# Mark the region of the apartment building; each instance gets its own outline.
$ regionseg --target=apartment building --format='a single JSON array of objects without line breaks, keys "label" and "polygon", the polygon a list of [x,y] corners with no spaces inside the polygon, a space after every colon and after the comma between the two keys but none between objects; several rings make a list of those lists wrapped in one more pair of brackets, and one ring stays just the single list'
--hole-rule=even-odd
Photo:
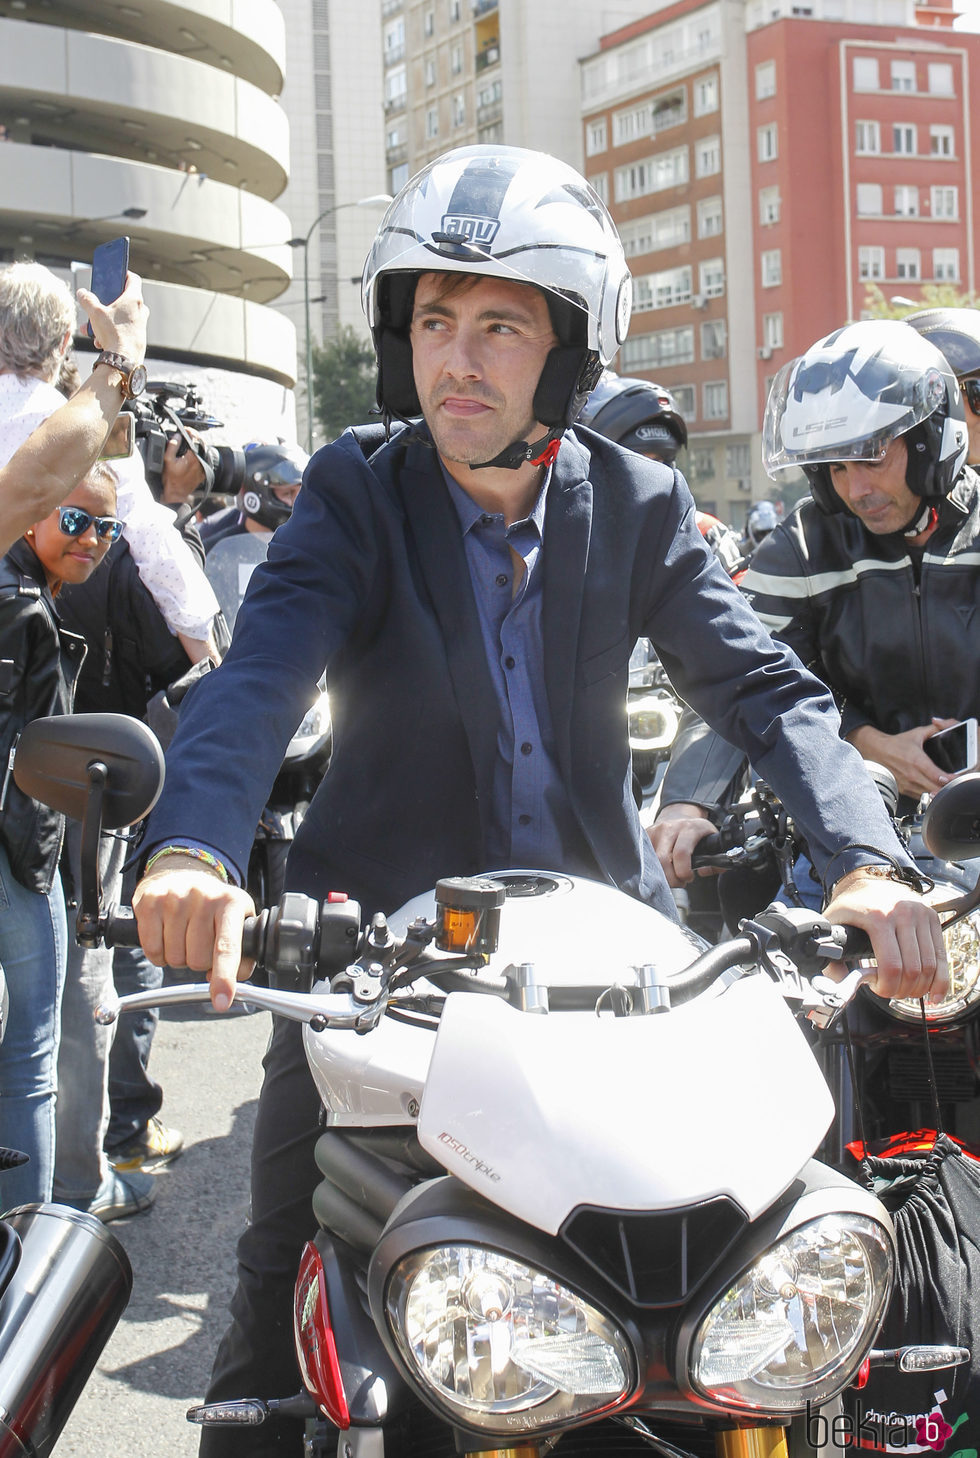
[{"label": "apartment building", "polygon": [[779,0],[681,0],[610,36],[581,64],[585,172],[611,208],[635,274],[635,316],[617,365],[622,372],[655,378],[673,390],[691,429],[685,468],[701,504],[741,527],[749,503],[770,493],[759,451],[762,414],[769,386],[779,367],[843,321],[862,316],[870,283],[892,296],[918,301],[927,282],[975,288],[978,257],[972,201],[980,155],[980,106],[970,96],[970,76],[980,65],[980,37],[953,32],[951,4],[914,5],[913,0],[820,0],[792,5]]}]

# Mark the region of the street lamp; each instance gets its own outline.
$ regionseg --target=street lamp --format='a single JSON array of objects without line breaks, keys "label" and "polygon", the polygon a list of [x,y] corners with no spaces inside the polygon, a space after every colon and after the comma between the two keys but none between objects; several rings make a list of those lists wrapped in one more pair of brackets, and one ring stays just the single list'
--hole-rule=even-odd
[{"label": "street lamp", "polygon": [[324,218],[346,208],[355,207],[386,206],[394,200],[389,194],[376,194],[355,201],[334,205],[323,210],[314,220],[305,236],[289,240],[289,246],[303,249],[304,261],[305,366],[305,378],[307,429],[306,450],[312,452],[313,441],[312,380],[313,373],[308,258],[309,246],[313,233]]}]

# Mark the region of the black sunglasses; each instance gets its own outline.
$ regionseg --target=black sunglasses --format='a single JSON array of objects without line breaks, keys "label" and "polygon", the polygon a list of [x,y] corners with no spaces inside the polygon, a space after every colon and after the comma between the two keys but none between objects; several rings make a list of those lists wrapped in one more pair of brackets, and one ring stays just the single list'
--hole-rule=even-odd
[{"label": "black sunglasses", "polygon": [[123,521],[113,517],[96,517],[81,508],[63,505],[59,509],[59,527],[61,532],[71,537],[81,537],[93,524],[99,538],[114,542],[119,538],[123,528]]},{"label": "black sunglasses", "polygon": [[980,416],[980,378],[970,378],[960,381],[962,393],[972,411]]}]

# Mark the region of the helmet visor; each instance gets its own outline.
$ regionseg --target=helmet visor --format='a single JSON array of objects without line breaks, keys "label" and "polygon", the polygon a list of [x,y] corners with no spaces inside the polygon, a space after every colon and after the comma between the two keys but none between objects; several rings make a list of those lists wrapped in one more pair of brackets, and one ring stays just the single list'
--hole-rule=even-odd
[{"label": "helmet visor", "polygon": [[890,442],[933,414],[946,401],[946,383],[941,369],[928,364],[922,371],[897,365],[884,351],[817,347],[781,368],[770,391],[763,428],[763,462],[767,473],[842,460],[874,460],[882,458]]}]

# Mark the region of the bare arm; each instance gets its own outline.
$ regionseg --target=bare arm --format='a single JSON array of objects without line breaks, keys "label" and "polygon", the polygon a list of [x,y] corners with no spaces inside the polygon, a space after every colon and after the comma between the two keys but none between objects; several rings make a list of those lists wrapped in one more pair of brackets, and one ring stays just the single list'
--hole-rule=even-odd
[{"label": "bare arm", "polygon": [[[31,434],[0,472],[0,553],[4,553],[29,527],[46,516],[67,497],[96,461],[122,404],[123,393],[117,372],[103,368],[95,371],[87,382]],[[99,346],[122,355],[135,364],[141,362],[145,353],[147,310],[141,298],[141,280],[130,272],[124,293],[113,303],[104,307],[90,292],[79,290],[78,300],[91,321]]]}]

